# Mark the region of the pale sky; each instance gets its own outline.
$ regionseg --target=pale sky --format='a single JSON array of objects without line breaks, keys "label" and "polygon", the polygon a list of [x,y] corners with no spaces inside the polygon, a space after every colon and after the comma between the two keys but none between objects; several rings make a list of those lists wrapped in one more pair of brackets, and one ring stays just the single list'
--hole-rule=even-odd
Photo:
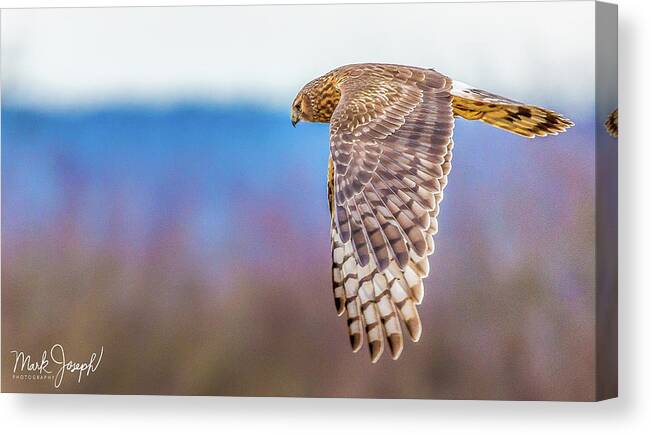
[{"label": "pale sky", "polygon": [[537,2],[533,3],[288,6],[47,9],[2,10],[2,97],[5,102],[30,106],[61,107],[97,105],[119,102],[141,104],[198,99],[219,102],[240,100],[286,108],[299,88],[310,79],[346,63],[383,62],[435,68],[451,77],[512,98],[542,103],[560,99],[567,105],[591,103],[594,90],[594,4],[590,2]]}]

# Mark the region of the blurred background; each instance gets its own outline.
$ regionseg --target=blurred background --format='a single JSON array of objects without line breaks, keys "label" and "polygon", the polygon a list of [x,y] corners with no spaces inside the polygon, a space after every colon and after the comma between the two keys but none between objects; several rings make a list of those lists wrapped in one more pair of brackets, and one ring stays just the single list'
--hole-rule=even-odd
[{"label": "blurred background", "polygon": [[[72,358],[82,359],[104,346],[101,368],[80,383],[68,378],[59,391],[90,393],[366,397],[538,400],[590,400],[595,394],[595,130],[594,89],[594,10],[591,2],[562,3],[54,9],[2,11],[2,378],[4,391],[55,392],[50,382],[11,380],[12,348],[37,354],[60,342]],[[446,191],[421,314],[424,328],[420,343],[407,343],[399,361],[385,357],[372,366],[365,351],[351,354],[344,321],[336,316],[331,294],[329,224],[325,185],[328,153],[328,125],[302,124],[293,130],[289,121],[290,102],[303,83],[340,65],[371,61],[433,67],[449,76],[514,99],[555,109],[571,118],[577,125],[562,136],[528,140],[476,123],[457,120],[452,174]]]}]

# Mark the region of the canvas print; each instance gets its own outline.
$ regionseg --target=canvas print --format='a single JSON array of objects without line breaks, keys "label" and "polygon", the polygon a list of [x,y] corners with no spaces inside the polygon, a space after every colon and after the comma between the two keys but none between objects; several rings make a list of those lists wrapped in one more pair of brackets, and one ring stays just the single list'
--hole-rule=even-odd
[{"label": "canvas print", "polygon": [[2,232],[2,392],[593,401],[617,396],[617,10],[614,4],[571,2],[344,5],[22,9],[1,10]]}]

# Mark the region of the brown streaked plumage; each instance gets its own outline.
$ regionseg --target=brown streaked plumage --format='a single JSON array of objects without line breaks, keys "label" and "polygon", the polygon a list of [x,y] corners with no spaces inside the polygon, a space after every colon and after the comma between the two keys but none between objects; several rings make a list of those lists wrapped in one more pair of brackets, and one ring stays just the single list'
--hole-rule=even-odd
[{"label": "brown streaked plumage", "polygon": [[618,109],[615,109],[607,118],[604,124],[606,129],[610,135],[616,138],[618,137]]},{"label": "brown streaked plumage", "polygon": [[418,341],[423,328],[416,308],[424,296],[423,280],[429,273],[428,257],[434,250],[433,236],[438,232],[437,218],[452,160],[454,116],[481,121],[526,137],[558,134],[573,125],[568,119],[550,110],[517,102],[456,82],[433,70],[406,66],[379,64],[359,64],[340,67],[312,81],[303,87],[292,103],[291,120],[294,125],[301,121],[330,122],[330,156],[328,172],[328,199],[331,216],[332,276],[335,305],[338,315],[346,314],[351,345],[355,353],[367,339],[372,363],[379,359],[386,345],[393,359],[398,359],[403,349],[403,324],[411,341]]}]

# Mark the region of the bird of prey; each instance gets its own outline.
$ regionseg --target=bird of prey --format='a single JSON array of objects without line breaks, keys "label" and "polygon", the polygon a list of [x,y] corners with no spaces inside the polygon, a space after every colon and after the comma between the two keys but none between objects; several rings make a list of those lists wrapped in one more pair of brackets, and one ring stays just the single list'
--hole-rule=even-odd
[{"label": "bird of prey", "polygon": [[618,109],[615,109],[607,118],[604,124],[606,128],[606,129],[610,135],[616,138],[618,137]]},{"label": "bird of prey", "polygon": [[350,342],[354,353],[360,349],[366,336],[372,362],[376,362],[382,354],[386,343],[392,358],[397,360],[403,349],[402,323],[412,341],[418,341],[422,330],[417,308],[424,296],[423,280],[429,273],[428,257],[434,250],[433,236],[438,232],[437,217],[450,170],[453,144],[452,137],[455,117],[480,121],[528,138],[559,134],[574,124],[569,119],[550,110],[517,102],[455,81],[434,70],[407,66],[383,64],[356,64],[339,67],[305,85],[294,99],[291,110],[291,121],[294,126],[300,121],[330,123],[330,152],[327,187],[331,221],[332,279],[336,311],[340,316],[346,313]]}]

